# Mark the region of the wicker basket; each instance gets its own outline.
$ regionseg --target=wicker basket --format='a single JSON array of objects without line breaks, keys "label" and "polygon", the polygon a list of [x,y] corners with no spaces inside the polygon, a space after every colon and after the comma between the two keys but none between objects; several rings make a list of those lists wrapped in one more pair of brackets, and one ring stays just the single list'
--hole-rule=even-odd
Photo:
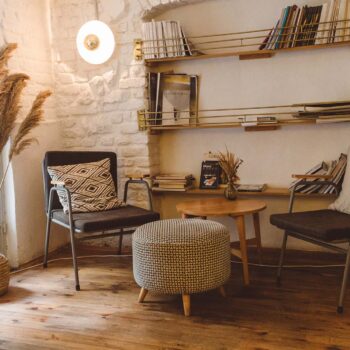
[{"label": "wicker basket", "polygon": [[10,271],[9,264],[7,259],[4,255],[0,254],[0,296],[1,296],[7,293],[9,284],[10,275]]}]

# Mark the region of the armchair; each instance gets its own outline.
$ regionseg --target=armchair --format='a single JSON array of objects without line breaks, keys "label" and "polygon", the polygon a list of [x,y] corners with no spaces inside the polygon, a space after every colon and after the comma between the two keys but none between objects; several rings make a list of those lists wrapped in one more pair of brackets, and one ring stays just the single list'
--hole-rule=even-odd
[{"label": "armchair", "polygon": [[[44,183],[45,207],[47,218],[43,267],[47,267],[49,243],[51,227],[52,222],[69,229],[74,271],[75,275],[75,286],[76,290],[80,290],[78,267],[75,244],[76,239],[75,237],[76,233],[80,233],[85,234],[79,240],[87,240],[115,236],[119,236],[119,249],[118,253],[121,255],[123,235],[133,233],[137,227],[149,222],[156,221],[160,219],[159,213],[153,211],[151,192],[148,183],[142,178],[137,179],[129,178],[125,185],[124,200],[126,204],[128,197],[128,188],[129,184],[139,184],[145,186],[148,194],[149,206],[149,210],[130,205],[114,209],[104,211],[77,213],[72,213],[71,194],[63,181],[52,181],[47,170],[48,166],[66,165],[99,161],[106,158],[110,158],[110,170],[116,190],[117,188],[117,159],[116,154],[111,152],[59,151],[46,152],[42,167]],[[62,206],[58,200],[57,191],[63,191],[66,195],[68,202],[68,215],[64,212]]]},{"label": "armchair", "polygon": [[[289,212],[284,214],[275,214],[271,215],[270,220],[271,224],[276,226],[284,231],[283,240],[277,274],[277,282],[280,283],[281,279],[281,275],[287,243],[287,240],[289,236],[314,244],[321,246],[340,253],[346,254],[346,259],[338,302],[337,313],[343,313],[343,305],[350,264],[350,215],[339,211],[328,209],[300,212],[293,212],[293,208],[296,190],[299,186],[310,185],[332,185],[336,190],[336,195],[340,191],[333,182],[328,181],[329,177],[317,175],[298,175],[294,177],[303,179],[295,185],[291,192],[289,206]],[[347,248],[345,249],[335,245],[337,243],[347,243]],[[315,181],[315,178],[324,178],[324,181]]]}]

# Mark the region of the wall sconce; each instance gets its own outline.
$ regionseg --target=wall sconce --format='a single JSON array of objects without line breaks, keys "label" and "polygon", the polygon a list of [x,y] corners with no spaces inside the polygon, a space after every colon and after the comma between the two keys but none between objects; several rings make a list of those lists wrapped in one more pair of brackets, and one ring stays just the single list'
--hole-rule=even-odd
[{"label": "wall sconce", "polygon": [[[93,20],[88,22],[87,22],[80,28],[76,38],[76,43],[78,51],[81,57],[87,62],[91,64],[101,64],[107,61],[112,55],[114,51],[115,47],[115,41],[113,33],[109,27],[103,22],[98,20]],[[98,19],[98,5],[96,0],[95,3],[96,16]]]}]

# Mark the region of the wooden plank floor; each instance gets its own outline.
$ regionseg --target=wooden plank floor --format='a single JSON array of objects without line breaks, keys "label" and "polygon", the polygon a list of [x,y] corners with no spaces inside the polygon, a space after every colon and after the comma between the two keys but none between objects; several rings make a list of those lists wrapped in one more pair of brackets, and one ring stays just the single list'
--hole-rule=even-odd
[{"label": "wooden plank floor", "polygon": [[324,349],[331,350],[350,349],[350,293],[347,293],[344,315],[336,315],[335,308],[341,274],[340,268],[309,270],[302,269],[284,270],[283,287],[275,286],[275,270],[258,267],[250,269],[252,284],[248,287],[242,287],[241,266],[233,263],[231,278],[226,288],[228,297],[223,299],[217,291],[192,296],[192,316],[186,319],[183,315],[181,298],[177,296],[148,295],[145,304],[137,304],[139,289],[133,279],[131,257],[80,260],[81,292],[73,290],[73,274],[69,261],[53,262],[46,271],[39,267],[12,276],[10,292],[0,299],[0,349],[222,349],[253,349],[258,350],[271,349]]}]

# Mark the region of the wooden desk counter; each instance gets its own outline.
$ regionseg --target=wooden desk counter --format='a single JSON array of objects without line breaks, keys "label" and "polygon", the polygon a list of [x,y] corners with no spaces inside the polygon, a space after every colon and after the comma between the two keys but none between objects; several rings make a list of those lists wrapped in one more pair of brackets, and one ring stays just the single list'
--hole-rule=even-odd
[{"label": "wooden desk counter", "polygon": [[[202,195],[209,196],[207,195],[220,196],[224,195],[224,188],[212,189],[204,189],[194,188],[186,191],[180,191],[158,190],[152,189],[152,193],[155,195],[164,195],[168,194],[181,196],[192,195]],[[268,187],[264,191],[258,192],[238,192],[238,197],[290,197],[290,191],[288,188],[274,187]],[[311,194],[296,193],[296,197],[305,197],[312,198],[310,197],[323,198],[334,198],[337,196],[334,194],[321,194],[317,193]]]}]

